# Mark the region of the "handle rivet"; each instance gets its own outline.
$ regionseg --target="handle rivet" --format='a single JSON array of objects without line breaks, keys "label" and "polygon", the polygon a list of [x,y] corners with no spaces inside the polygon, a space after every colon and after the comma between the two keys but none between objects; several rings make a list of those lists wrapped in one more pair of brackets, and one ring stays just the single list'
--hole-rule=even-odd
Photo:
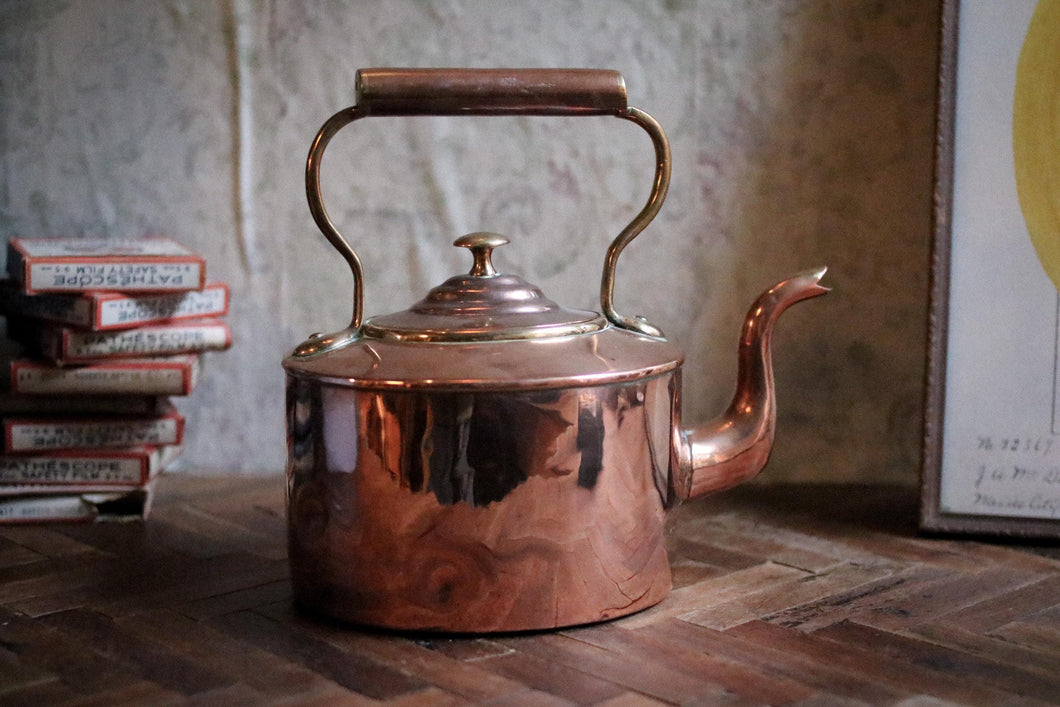
[{"label": "handle rivet", "polygon": [[474,263],[469,273],[470,276],[488,277],[495,276],[497,272],[491,263],[492,249],[510,243],[509,239],[499,234],[488,232],[475,232],[463,236],[455,240],[453,245],[470,249],[474,259]]}]

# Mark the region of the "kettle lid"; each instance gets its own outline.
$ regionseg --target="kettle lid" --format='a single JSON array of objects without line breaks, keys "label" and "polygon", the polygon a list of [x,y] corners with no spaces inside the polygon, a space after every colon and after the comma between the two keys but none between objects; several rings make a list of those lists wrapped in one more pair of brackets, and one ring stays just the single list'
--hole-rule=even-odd
[{"label": "kettle lid", "polygon": [[404,311],[371,318],[364,323],[361,334],[367,338],[406,341],[449,342],[500,341],[563,336],[599,331],[608,325],[606,317],[596,312],[564,308],[545,296],[541,289],[518,276],[497,272],[492,263],[492,250],[510,242],[505,236],[487,232],[475,232],[458,238],[453,245],[470,249],[474,261],[469,273],[452,277],[433,289],[422,299]]}]

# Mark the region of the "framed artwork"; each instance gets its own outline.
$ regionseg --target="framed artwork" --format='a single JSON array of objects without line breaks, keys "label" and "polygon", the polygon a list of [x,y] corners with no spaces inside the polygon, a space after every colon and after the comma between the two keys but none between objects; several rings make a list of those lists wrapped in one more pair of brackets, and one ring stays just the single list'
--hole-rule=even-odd
[{"label": "framed artwork", "polygon": [[943,0],[928,372],[922,488],[921,528],[928,531],[1060,538],[1060,0]]}]

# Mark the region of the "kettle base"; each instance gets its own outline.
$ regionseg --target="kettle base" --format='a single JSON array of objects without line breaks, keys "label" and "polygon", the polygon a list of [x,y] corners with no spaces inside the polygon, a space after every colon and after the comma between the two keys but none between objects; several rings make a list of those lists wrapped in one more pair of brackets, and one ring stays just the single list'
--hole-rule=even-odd
[{"label": "kettle base", "polygon": [[390,619],[377,615],[368,615],[346,600],[323,601],[318,597],[301,597],[296,593],[293,604],[297,610],[318,619],[336,621],[354,628],[376,629],[406,633],[432,633],[472,635],[545,631],[601,623],[637,613],[656,605],[669,594],[669,581],[662,590],[640,598],[626,607],[584,607],[582,614],[570,610],[566,615],[549,617],[536,614],[518,616],[509,614],[501,617],[480,614],[438,616],[438,621],[431,623],[401,620],[407,612],[398,608]]}]

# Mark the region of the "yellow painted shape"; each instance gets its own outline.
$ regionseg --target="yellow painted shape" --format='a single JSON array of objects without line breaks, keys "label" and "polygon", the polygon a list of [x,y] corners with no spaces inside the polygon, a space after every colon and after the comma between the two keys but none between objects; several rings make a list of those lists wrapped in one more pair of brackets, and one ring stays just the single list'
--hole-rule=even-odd
[{"label": "yellow painted shape", "polygon": [[1060,0],[1039,0],[1022,47],[1017,69],[1013,108],[1013,147],[1017,190],[1021,209],[1039,260],[1056,287],[1060,291]]}]

